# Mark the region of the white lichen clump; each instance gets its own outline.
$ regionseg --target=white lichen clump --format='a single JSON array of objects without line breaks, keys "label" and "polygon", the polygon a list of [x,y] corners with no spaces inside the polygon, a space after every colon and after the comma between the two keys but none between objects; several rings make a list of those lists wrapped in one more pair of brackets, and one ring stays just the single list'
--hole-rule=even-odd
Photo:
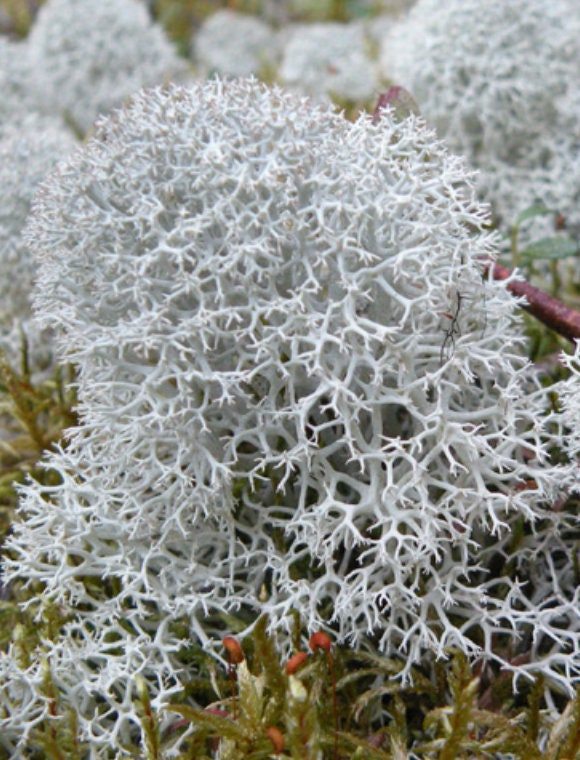
[{"label": "white lichen clump", "polygon": [[27,43],[21,42],[15,42],[0,36],[0,131],[6,123],[15,122],[25,117],[30,111],[35,109],[37,104],[32,90],[33,74]]},{"label": "white lichen clump", "polygon": [[0,266],[2,274],[0,278],[0,350],[13,366],[20,366],[23,333],[27,336],[30,362],[37,370],[50,364],[51,353],[48,345],[46,332],[38,330],[31,319],[31,295],[37,268],[31,252],[24,240],[22,233],[31,208],[34,195],[39,184],[59,160],[65,159],[75,148],[78,142],[58,119],[29,112],[28,116],[22,115],[20,119],[3,125],[0,131]]},{"label": "white lichen clump", "polygon": [[394,26],[384,40],[381,58],[383,74],[411,91],[416,98],[424,116],[446,139],[451,149],[466,156],[481,172],[478,180],[481,193],[492,202],[495,214],[504,222],[512,223],[517,213],[538,200],[580,222],[580,131],[578,115],[578,82],[580,78],[580,5],[574,0],[532,0],[523,8],[510,0],[489,0],[483,5],[475,0],[419,0],[406,19]]},{"label": "white lichen clump", "polygon": [[39,11],[29,37],[30,54],[36,77],[37,98],[46,111],[65,115],[81,132],[87,132],[98,115],[106,113],[121,103],[142,86],[162,83],[174,77],[183,77],[187,67],[163,33],[163,29],[152,21],[143,3],[138,0],[49,0]]},{"label": "white lichen clump", "polygon": [[375,99],[379,89],[379,81],[376,68],[367,53],[367,45],[362,25],[358,24],[323,23],[307,25],[297,25],[289,31],[278,76],[283,84],[315,97],[332,97],[341,100],[362,101]]},{"label": "white lichen clump", "polygon": [[[553,441],[541,421],[546,399],[520,354],[511,298],[503,285],[482,277],[482,260],[493,252],[485,209],[478,204],[462,161],[450,155],[415,115],[398,122],[387,111],[376,125],[365,115],[353,124],[334,111],[282,91],[244,80],[146,91],[101,125],[83,150],[54,172],[38,199],[27,237],[39,260],[38,312],[57,329],[62,358],[78,364],[81,422],[66,451],[52,455],[47,464],[61,474],[60,485],[26,487],[6,562],[7,578],[43,586],[42,603],[52,602],[66,619],[58,642],[31,654],[19,670],[17,642],[1,660],[4,743],[16,752],[26,743],[33,725],[50,707],[38,683],[48,667],[61,709],[76,708],[82,737],[90,737],[94,758],[127,744],[137,720],[135,677],[145,677],[155,706],[165,703],[192,674],[176,654],[188,639],[216,646],[218,613],[244,610],[248,621],[265,611],[278,632],[291,629],[294,610],[309,630],[332,629],[338,640],[368,645],[370,635],[384,653],[406,653],[405,672],[429,650],[442,657],[451,646],[504,663],[500,651],[516,654],[533,639],[536,653],[529,667],[570,689],[580,673],[579,614],[564,590],[555,601],[542,573],[533,576],[525,556],[514,576],[501,569],[516,525],[549,558],[549,542],[566,521],[566,511],[550,509],[569,470],[550,466],[546,449]],[[534,595],[545,603],[540,616],[526,601]]]},{"label": "white lichen clump", "polygon": [[0,265],[2,273],[0,280],[0,325],[11,323],[15,319],[28,318],[30,314],[30,301],[36,266],[31,253],[23,239],[22,234],[37,187],[57,162],[70,154],[78,144],[73,135],[58,120],[32,113],[13,125],[7,124],[0,132]]},{"label": "white lichen clump", "polygon": [[229,10],[221,10],[209,17],[201,26],[194,36],[192,50],[194,60],[203,71],[209,74],[219,74],[231,76],[247,76],[251,74],[259,75],[272,69],[276,65],[280,52],[280,37],[270,25],[259,19]]}]

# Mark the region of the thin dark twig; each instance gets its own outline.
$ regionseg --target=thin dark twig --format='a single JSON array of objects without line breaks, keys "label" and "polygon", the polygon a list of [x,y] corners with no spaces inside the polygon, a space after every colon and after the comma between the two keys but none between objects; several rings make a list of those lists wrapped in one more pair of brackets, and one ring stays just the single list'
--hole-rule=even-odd
[{"label": "thin dark twig", "polygon": [[[548,294],[523,280],[512,280],[507,284],[507,288],[514,296],[526,298],[526,303],[521,304],[523,308],[548,327],[572,342],[580,339],[580,312],[574,310]],[[500,281],[509,279],[513,273],[507,268],[494,262],[486,262],[484,270],[485,275],[490,271],[493,279]]]}]

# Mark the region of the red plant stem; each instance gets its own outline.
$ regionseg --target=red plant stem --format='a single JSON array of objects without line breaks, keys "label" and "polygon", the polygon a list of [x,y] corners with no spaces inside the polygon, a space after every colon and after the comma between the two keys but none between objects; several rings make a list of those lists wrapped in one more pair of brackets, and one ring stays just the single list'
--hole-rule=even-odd
[{"label": "red plant stem", "polygon": [[334,714],[334,756],[335,760],[338,760],[338,736],[339,730],[338,709],[336,687],[336,681],[332,654],[330,650],[327,651],[328,664],[332,687],[333,710]]},{"label": "red plant stem", "polygon": [[236,683],[235,666],[230,660],[228,663],[228,673],[230,681],[232,693],[232,717],[234,721],[237,719],[236,688]]},{"label": "red plant stem", "polygon": [[228,673],[232,690],[232,715],[234,722],[237,718],[236,693],[236,683],[235,666],[244,661],[244,654],[240,643],[233,637],[227,636],[222,641],[227,653]]},{"label": "red plant stem", "polygon": [[390,94],[391,90],[380,94],[375,110],[373,112],[371,120],[373,124],[377,124],[381,117],[381,111],[385,108],[390,104],[391,100]]},{"label": "red plant stem", "polygon": [[309,641],[309,645],[312,651],[316,652],[321,649],[327,652],[328,664],[332,688],[333,707],[334,717],[334,760],[338,760],[338,733],[339,729],[338,708],[336,690],[336,680],[335,676],[332,652],[332,643],[330,637],[322,631],[318,631],[311,635]]},{"label": "red plant stem", "polygon": [[[511,280],[507,285],[508,290],[517,297],[524,297],[528,303],[521,304],[523,308],[548,327],[569,340],[573,342],[580,339],[580,313],[568,307],[558,300],[539,289],[522,280]],[[487,262],[484,269],[484,273],[491,271],[492,278],[499,281],[508,279],[513,274],[510,270],[499,264],[492,262]]]}]

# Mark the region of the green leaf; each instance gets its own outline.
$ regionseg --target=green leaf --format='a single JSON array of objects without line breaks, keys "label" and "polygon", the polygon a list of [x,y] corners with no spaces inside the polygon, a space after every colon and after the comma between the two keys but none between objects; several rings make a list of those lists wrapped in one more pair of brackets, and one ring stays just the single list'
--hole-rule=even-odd
[{"label": "green leaf", "polygon": [[535,204],[525,209],[518,214],[512,227],[512,229],[517,229],[528,219],[541,216],[545,216],[556,213],[555,209],[551,209],[542,204]]},{"label": "green leaf", "polygon": [[520,259],[529,261],[534,260],[556,260],[573,257],[579,254],[580,250],[577,242],[567,237],[551,237],[541,239],[532,244],[524,250],[519,253]]}]

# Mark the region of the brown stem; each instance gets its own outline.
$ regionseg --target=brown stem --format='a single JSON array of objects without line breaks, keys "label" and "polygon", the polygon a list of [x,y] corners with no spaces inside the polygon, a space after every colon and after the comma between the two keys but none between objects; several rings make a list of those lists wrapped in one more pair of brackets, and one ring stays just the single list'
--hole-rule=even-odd
[{"label": "brown stem", "polygon": [[241,646],[235,638],[227,636],[222,641],[227,653],[228,672],[232,693],[232,717],[234,721],[237,719],[236,684],[236,672],[235,667],[241,663],[244,659],[244,654]]},{"label": "brown stem", "polygon": [[310,638],[309,645],[313,652],[315,652],[320,649],[326,651],[332,689],[332,693],[334,720],[334,760],[338,760],[338,736],[339,730],[338,707],[336,689],[336,680],[332,653],[331,648],[331,638],[325,633],[320,631],[313,634]]},{"label": "brown stem", "polygon": [[380,95],[375,109],[371,118],[372,124],[378,124],[381,118],[382,112],[385,108],[390,107],[395,121],[401,121],[412,114],[419,115],[419,109],[416,102],[410,92],[401,86],[393,85],[385,92]]},{"label": "brown stem", "polygon": [[[514,296],[526,298],[527,303],[521,304],[523,308],[548,327],[569,340],[574,341],[580,339],[580,313],[568,307],[558,300],[539,289],[522,280],[512,280],[507,284],[507,288]],[[491,272],[493,279],[500,281],[508,279],[513,274],[508,268],[493,262],[487,262],[484,269],[484,273]]]}]

